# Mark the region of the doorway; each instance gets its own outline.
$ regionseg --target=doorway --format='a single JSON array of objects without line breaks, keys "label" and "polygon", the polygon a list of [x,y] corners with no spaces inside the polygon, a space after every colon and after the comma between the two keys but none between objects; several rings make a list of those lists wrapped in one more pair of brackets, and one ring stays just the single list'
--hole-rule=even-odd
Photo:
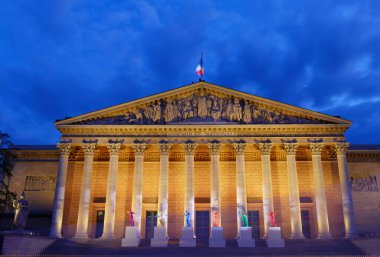
[{"label": "doorway", "polygon": [[249,226],[252,228],[252,237],[255,239],[260,239],[260,224],[259,211],[248,211],[248,222]]},{"label": "doorway", "polygon": [[100,238],[101,237],[103,233],[104,223],[104,217],[105,211],[103,210],[97,210],[96,215],[96,227],[95,236],[96,238]]},{"label": "doorway", "polygon": [[154,235],[154,227],[157,226],[157,219],[156,214],[157,216],[157,211],[146,211],[146,218],[145,235],[145,239],[152,239]]},{"label": "doorway", "polygon": [[301,214],[302,228],[303,234],[305,238],[310,239],[311,237],[310,219],[310,211],[308,210],[301,210]]},{"label": "doorway", "polygon": [[195,225],[196,231],[196,235],[197,239],[207,239],[209,238],[210,224],[210,216],[209,211],[196,211],[196,221]]}]

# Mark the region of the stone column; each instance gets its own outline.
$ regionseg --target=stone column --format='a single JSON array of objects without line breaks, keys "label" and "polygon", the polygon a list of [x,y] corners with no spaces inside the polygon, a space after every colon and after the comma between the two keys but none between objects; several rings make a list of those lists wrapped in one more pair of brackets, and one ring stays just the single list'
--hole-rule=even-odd
[{"label": "stone column", "polygon": [[262,142],[258,145],[261,152],[262,170],[262,175],[263,197],[263,204],[264,226],[264,237],[267,237],[268,229],[271,225],[271,221],[269,215],[270,210],[274,211],[273,197],[272,186],[271,167],[270,158],[270,153],[273,146],[272,142]]},{"label": "stone column", "polygon": [[118,169],[118,165],[119,151],[121,146],[121,142],[117,141],[110,141],[107,146],[109,150],[110,156],[108,176],[107,187],[106,200],[105,207],[104,228],[102,238],[106,239],[110,238],[114,238],[115,211],[116,207],[116,181]]},{"label": "stone column", "polygon": [[[183,144],[183,146],[185,153],[185,190],[184,209],[184,213],[187,209],[190,213],[190,223],[194,230],[194,210],[195,212],[194,203],[194,156],[195,150],[197,146],[194,142],[190,141],[188,141]],[[186,220],[184,215],[184,226],[186,226]]]},{"label": "stone column", "polygon": [[233,147],[236,153],[236,179],[237,201],[237,237],[240,237],[240,228],[242,227],[241,220],[241,212],[243,209],[246,213],[247,211],[247,200],[246,187],[245,164],[245,158],[244,154],[247,146],[248,145],[244,142],[233,143]]},{"label": "stone column", "polygon": [[59,157],[59,163],[57,176],[56,183],[55,194],[52,213],[52,219],[50,232],[49,237],[60,238],[62,237],[62,224],[64,203],[65,191],[67,172],[69,155],[71,147],[70,143],[61,142],[63,143],[57,143],[57,148],[60,154]]},{"label": "stone column", "polygon": [[139,143],[133,143],[132,146],[133,149],[135,154],[135,160],[134,175],[133,182],[132,205],[132,210],[135,214],[134,217],[134,222],[136,227],[137,225],[139,234],[141,235],[141,228],[142,206],[142,190],[143,170],[144,152],[147,144],[138,142]]},{"label": "stone column", "polygon": [[354,212],[352,196],[349,180],[348,164],[347,163],[346,152],[349,146],[349,142],[336,142],[335,145],[337,156],[338,165],[340,182],[342,195],[343,214],[344,218],[345,230],[345,238],[353,238],[357,237],[356,225],[355,224]]},{"label": "stone column", "polygon": [[[160,144],[159,142],[160,158],[160,175],[159,182],[158,205],[158,211],[161,213],[162,217],[165,221],[165,228],[167,234],[167,228],[168,206],[168,187],[169,179],[168,181],[169,171],[169,158],[170,150],[172,146],[172,144],[165,142],[161,142]],[[157,225],[160,228],[162,225],[159,221]]]},{"label": "stone column", "polygon": [[296,151],[299,145],[295,142],[284,142],[284,146],[287,156],[288,181],[289,187],[289,196],[290,210],[291,232],[291,239],[304,239],[302,231],[302,225],[301,214],[300,201],[298,179],[296,161]]},{"label": "stone column", "polygon": [[323,144],[322,142],[309,142],[309,147],[311,151],[312,157],[313,171],[315,190],[315,197],[317,218],[318,236],[319,239],[327,239],[331,238],[331,236],[329,228],[329,224],[326,199],[324,184],[323,172],[322,168],[321,155]]},{"label": "stone column", "polygon": [[80,198],[78,214],[77,229],[75,236],[75,238],[88,238],[88,223],[90,202],[91,184],[91,180],[93,165],[93,159],[97,141],[83,141],[82,147],[84,150],[84,163],[82,179],[82,184]]},{"label": "stone column", "polygon": [[[219,227],[221,227],[221,210],[220,185],[219,164],[219,160],[220,156],[219,156],[221,145],[218,141],[217,142],[216,140],[209,143],[208,146],[211,156],[211,217],[215,217],[214,216],[213,212],[216,211],[218,212]],[[213,225],[213,218],[212,218],[211,225],[212,227]]]}]

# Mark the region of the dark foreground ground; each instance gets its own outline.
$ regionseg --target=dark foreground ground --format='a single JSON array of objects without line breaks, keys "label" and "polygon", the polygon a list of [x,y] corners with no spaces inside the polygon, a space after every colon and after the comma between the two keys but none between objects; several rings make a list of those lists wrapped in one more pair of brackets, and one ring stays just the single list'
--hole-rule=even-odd
[{"label": "dark foreground ground", "polygon": [[[182,248],[178,247],[178,241],[174,240],[170,241],[168,247],[164,248],[150,248],[150,241],[142,241],[139,248],[129,248],[121,247],[121,239],[109,240],[89,239],[83,240],[61,239],[55,240],[40,238],[45,242],[49,241],[38,254],[59,256],[68,255],[108,255],[139,256],[206,256],[210,257],[217,256],[308,256],[355,255],[364,255],[369,254],[366,250],[354,241],[346,240],[285,240],[286,248],[268,248],[263,240],[256,240],[256,248],[238,248],[236,241],[232,240],[227,242],[227,248],[208,248],[208,242],[198,242],[196,248]],[[380,247],[379,240],[371,243],[372,247]]]}]

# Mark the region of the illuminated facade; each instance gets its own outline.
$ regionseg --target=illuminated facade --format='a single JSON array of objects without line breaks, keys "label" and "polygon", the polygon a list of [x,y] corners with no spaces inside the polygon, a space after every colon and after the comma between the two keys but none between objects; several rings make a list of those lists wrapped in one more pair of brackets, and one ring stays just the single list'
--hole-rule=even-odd
[{"label": "illuminated facade", "polygon": [[[184,210],[189,210],[191,223],[198,238],[208,238],[213,225],[223,227],[223,238],[234,239],[238,235],[241,224],[241,210],[247,211],[254,238],[265,237],[270,224],[269,213],[273,209],[284,238],[324,238],[355,237],[358,231],[380,230],[379,225],[371,219],[378,216],[380,200],[376,178],[380,169],[380,150],[349,149],[344,134],[352,122],[336,117],[330,116],[222,87],[201,81],[187,86],[83,115],[55,122],[62,136],[56,150],[43,149],[37,150],[20,149],[16,151],[20,159],[15,168],[15,177],[11,184],[11,189],[25,190],[31,206],[52,211],[51,237],[86,237],[123,238],[126,226],[130,225],[129,214],[134,211],[134,221],[142,237],[151,238],[154,226],[165,226],[169,238],[180,238],[182,229],[185,224]],[[167,218],[164,223],[157,223],[157,211]]]}]

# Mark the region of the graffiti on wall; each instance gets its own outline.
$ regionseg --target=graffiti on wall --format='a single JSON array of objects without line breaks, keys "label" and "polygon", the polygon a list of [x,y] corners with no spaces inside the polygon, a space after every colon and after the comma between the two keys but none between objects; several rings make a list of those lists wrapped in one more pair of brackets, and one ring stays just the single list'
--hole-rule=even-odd
[{"label": "graffiti on wall", "polygon": [[376,176],[356,176],[350,178],[351,190],[357,192],[378,192],[378,186]]}]

